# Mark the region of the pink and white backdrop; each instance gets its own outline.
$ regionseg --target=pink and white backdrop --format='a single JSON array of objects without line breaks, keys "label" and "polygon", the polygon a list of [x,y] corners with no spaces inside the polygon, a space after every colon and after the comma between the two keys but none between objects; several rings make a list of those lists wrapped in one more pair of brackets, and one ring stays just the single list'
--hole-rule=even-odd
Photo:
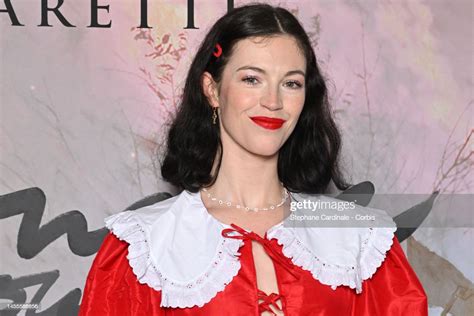
[{"label": "pink and white backdrop", "polygon": [[[40,299],[41,307],[52,315],[74,314],[80,301],[85,279],[97,249],[97,241],[104,235],[104,217],[122,210],[134,202],[156,192],[178,193],[161,179],[157,156],[165,129],[164,123],[176,109],[188,67],[201,40],[214,21],[227,11],[227,1],[194,1],[194,28],[188,28],[188,1],[148,0],[148,23],[151,29],[140,29],[140,0],[100,1],[108,10],[98,10],[100,24],[112,23],[110,28],[90,28],[91,1],[65,0],[60,11],[73,27],[65,27],[54,14],[49,14],[49,27],[41,27],[40,1],[10,0],[21,26],[13,26],[8,14],[0,11],[0,106],[0,247],[0,302],[31,302],[33,298]],[[313,0],[309,1],[265,1],[288,8],[299,18],[310,35],[322,70],[327,80],[335,117],[343,132],[343,162],[351,182],[372,181],[377,193],[418,194],[431,192],[473,194],[473,1],[416,0],[374,1]],[[421,228],[402,244],[428,295],[431,315],[465,315],[474,314],[472,228]],[[235,1],[235,7],[250,1]],[[49,0],[51,8],[59,1]]]}]

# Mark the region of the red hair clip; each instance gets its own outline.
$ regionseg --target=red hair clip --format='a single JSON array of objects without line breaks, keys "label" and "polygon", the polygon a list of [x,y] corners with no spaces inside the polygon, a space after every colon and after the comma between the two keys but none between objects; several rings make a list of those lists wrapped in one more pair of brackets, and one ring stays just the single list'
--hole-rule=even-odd
[{"label": "red hair clip", "polygon": [[217,51],[214,51],[213,54],[215,57],[219,57],[222,53],[222,49],[220,45],[219,44],[218,42],[216,45],[216,47]]}]

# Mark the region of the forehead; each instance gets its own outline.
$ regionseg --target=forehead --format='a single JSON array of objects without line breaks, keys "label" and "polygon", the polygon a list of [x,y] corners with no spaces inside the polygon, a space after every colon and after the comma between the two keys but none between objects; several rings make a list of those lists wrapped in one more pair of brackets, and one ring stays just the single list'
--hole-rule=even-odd
[{"label": "forehead", "polygon": [[236,43],[233,53],[229,61],[228,65],[231,71],[235,71],[238,68],[244,65],[254,65],[263,67],[271,71],[280,69],[285,71],[289,68],[295,69],[299,68],[305,70],[306,61],[302,51],[298,48],[297,41],[292,37],[283,35],[268,38],[260,37],[255,37],[243,39]]}]

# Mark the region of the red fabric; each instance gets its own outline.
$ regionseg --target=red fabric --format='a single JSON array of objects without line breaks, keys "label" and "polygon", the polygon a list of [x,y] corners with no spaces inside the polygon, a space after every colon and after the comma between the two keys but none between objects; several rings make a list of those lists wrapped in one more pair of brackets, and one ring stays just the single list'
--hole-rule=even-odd
[{"label": "red fabric", "polygon": [[240,249],[241,269],[231,282],[209,302],[202,307],[182,308],[168,308],[160,307],[161,291],[157,291],[145,284],[140,284],[130,267],[126,257],[128,244],[109,232],[94,260],[86,281],[82,303],[80,307],[79,316],[136,315],[158,316],[213,315],[259,315],[271,305],[276,309],[274,302],[280,299],[284,314],[289,316],[304,315],[408,315],[415,316],[428,315],[427,298],[422,286],[407,260],[395,236],[392,247],[387,254],[386,259],[371,278],[363,282],[363,292],[359,294],[344,285],[334,290],[314,279],[311,273],[293,265],[290,260],[281,253],[281,247],[275,239],[265,242],[264,248],[273,260],[277,277],[279,293],[267,295],[257,288],[256,274],[252,253],[252,238],[244,238],[244,244]]},{"label": "red fabric", "polygon": [[281,297],[281,295],[274,293],[272,293],[269,295],[262,291],[263,290],[258,289],[258,293],[259,299],[263,300],[264,301],[259,303],[259,313],[266,311],[270,312],[271,314],[276,315],[270,307],[270,305],[275,306],[273,307],[277,310],[282,311],[282,310],[276,303]]}]

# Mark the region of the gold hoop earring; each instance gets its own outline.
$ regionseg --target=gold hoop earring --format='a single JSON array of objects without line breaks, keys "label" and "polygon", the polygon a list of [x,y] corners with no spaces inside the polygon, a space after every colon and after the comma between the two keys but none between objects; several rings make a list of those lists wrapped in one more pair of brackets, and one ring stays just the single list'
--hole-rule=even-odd
[{"label": "gold hoop earring", "polygon": [[212,120],[212,124],[216,125],[214,124],[216,124],[217,114],[217,107],[214,107],[213,109]]}]

